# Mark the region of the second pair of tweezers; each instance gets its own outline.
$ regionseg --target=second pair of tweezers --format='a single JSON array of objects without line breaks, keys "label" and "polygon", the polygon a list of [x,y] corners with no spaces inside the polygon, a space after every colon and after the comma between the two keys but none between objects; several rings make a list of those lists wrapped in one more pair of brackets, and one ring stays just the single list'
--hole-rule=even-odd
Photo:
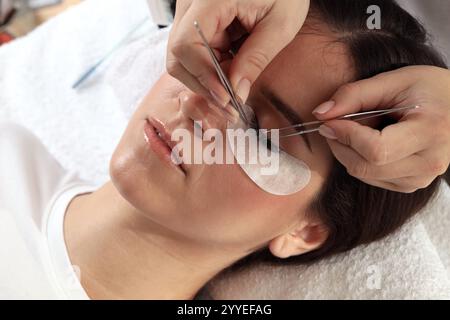
[{"label": "second pair of tweezers", "polygon": [[[401,111],[412,109],[418,109],[420,106],[409,106],[407,107],[401,107],[389,109],[371,111],[351,114],[345,115],[334,119],[330,119],[326,121],[316,121],[299,124],[278,129],[275,130],[280,130],[280,138],[284,138],[302,135],[311,133],[318,132],[320,126],[328,121],[335,120],[345,120],[360,121],[378,117]],[[281,133],[288,130],[294,130],[298,132],[288,134]],[[312,129],[301,130],[301,128],[309,127],[310,126],[317,126]],[[274,129],[265,131],[269,134]]]}]

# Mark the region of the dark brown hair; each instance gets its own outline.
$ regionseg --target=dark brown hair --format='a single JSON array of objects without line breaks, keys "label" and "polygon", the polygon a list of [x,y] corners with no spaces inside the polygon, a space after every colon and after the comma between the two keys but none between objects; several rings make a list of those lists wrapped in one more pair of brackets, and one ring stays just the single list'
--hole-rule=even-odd
[{"label": "dark brown hair", "polygon": [[[348,174],[345,167],[336,160],[321,191],[311,204],[311,212],[318,215],[329,229],[329,236],[323,245],[315,251],[287,259],[279,259],[273,256],[267,248],[257,251],[232,266],[233,270],[252,262],[268,262],[274,264],[287,264],[309,263],[380,239],[395,231],[420,210],[432,199],[438,189],[441,178],[437,178],[430,186],[412,193],[400,193],[386,190],[366,184]],[[413,17],[392,0],[312,0],[311,13],[319,17],[320,21],[326,23],[336,35],[339,41],[346,45],[352,58],[357,75],[356,80],[365,79],[384,72],[412,65],[428,65],[446,68],[444,61],[428,42],[428,36],[423,26]],[[382,25],[380,30],[370,30],[367,26],[367,8],[372,5],[380,6],[382,16]],[[377,129],[381,129],[393,122],[387,118]]]}]

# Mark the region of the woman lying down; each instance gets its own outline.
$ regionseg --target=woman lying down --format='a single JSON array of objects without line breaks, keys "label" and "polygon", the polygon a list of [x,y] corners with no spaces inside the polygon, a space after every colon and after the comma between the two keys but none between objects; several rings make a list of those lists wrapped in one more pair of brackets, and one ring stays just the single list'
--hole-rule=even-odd
[{"label": "woman lying down", "polygon": [[[226,269],[241,265],[250,259],[279,264],[310,263],[380,239],[395,231],[431,200],[439,185],[439,178],[427,188],[408,194],[395,193],[367,185],[351,176],[333,157],[325,139],[316,133],[279,140],[280,158],[294,161],[280,161],[281,183],[292,163],[304,163],[299,179],[306,183],[293,192],[278,192],[273,180],[255,177],[250,169],[241,164],[176,164],[169,154],[174,143],[166,138],[177,129],[187,129],[194,137],[194,121],[203,120],[203,130],[214,128],[224,131],[237,120],[232,112],[226,116],[165,73],[150,91],[133,116],[110,162],[110,181],[98,189],[64,171],[31,133],[13,124],[2,124],[0,143],[0,298],[133,299],[193,299],[208,281]],[[266,129],[287,127],[290,117],[302,122],[315,120],[311,114],[315,107],[326,100],[343,84],[409,65],[428,65],[445,67],[440,56],[426,42],[426,33],[421,25],[393,2],[383,1],[383,29],[367,30],[366,23],[368,1],[335,1],[315,0],[305,26],[295,39],[264,72],[252,89],[248,104],[254,113],[259,127]],[[374,123],[379,130],[393,119]],[[406,116],[412,117],[422,110],[410,110]]]}]

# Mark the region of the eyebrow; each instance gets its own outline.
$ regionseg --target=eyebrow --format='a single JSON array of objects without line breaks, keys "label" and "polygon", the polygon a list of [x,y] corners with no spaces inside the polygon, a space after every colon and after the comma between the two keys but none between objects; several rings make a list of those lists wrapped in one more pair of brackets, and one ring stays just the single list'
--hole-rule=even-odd
[{"label": "eyebrow", "polygon": [[[304,122],[299,115],[292,107],[283,102],[281,98],[277,96],[274,92],[264,86],[261,90],[262,95],[286,118],[291,125],[295,125],[304,123]],[[313,153],[310,141],[307,135],[299,135],[303,139],[311,153]],[[294,129],[299,132],[302,130],[299,128]]]}]

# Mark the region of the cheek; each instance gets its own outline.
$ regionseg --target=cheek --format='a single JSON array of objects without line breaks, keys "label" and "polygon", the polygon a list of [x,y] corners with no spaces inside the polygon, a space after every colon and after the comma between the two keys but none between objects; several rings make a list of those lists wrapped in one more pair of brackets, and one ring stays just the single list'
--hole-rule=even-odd
[{"label": "cheek", "polygon": [[134,133],[132,129],[132,122],[130,122],[129,126],[122,137],[111,158],[109,166],[109,171],[111,179],[115,186],[125,199],[133,199],[137,197],[136,193],[141,189],[140,187],[143,183],[139,178],[144,175],[139,175],[139,171],[142,171],[143,167],[140,162],[139,150],[132,143],[132,141],[137,142],[138,137],[134,137]]},{"label": "cheek", "polygon": [[205,172],[201,180],[201,185],[197,185],[196,191],[203,195],[200,200],[203,208],[211,208],[207,211],[210,227],[215,226],[217,235],[225,237],[224,242],[233,239],[257,245],[276,236],[289,225],[302,209],[303,201],[299,200],[299,194],[283,197],[272,195],[262,190],[251,181],[237,165],[211,167],[209,171]]},{"label": "cheek", "polygon": [[222,208],[241,212],[238,214],[245,214],[245,212],[251,212],[255,210],[255,204],[262,204],[264,205],[273,201],[274,197],[257,187],[246,175],[238,165],[217,165],[217,166],[206,167],[204,175],[202,178],[202,184],[201,188],[205,190],[209,190],[208,194],[214,193],[216,203],[221,204]]}]

